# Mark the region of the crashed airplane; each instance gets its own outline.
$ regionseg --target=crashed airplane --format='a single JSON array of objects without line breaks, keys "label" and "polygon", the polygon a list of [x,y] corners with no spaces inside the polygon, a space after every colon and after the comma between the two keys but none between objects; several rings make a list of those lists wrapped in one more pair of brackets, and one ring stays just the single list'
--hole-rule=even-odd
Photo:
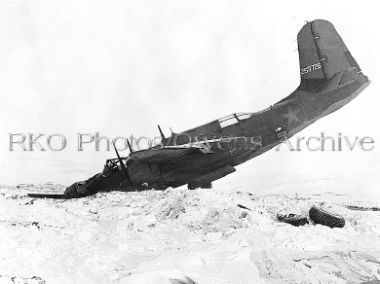
[{"label": "crashed airplane", "polygon": [[319,119],[337,110],[355,98],[370,82],[364,74],[331,23],[325,20],[315,20],[305,24],[297,35],[301,81],[299,87],[287,97],[266,109],[255,113],[236,113],[180,133],[174,133],[166,138],[159,127],[162,139],[160,144],[145,150],[135,151],[130,147],[130,155],[122,158],[115,148],[117,158],[107,160],[103,171],[85,181],[75,183],[67,188],[63,194],[44,194],[30,193],[29,197],[54,198],[66,199],[82,197],[101,192],[114,191],[135,191],[151,189],[161,190],[171,187],[175,188],[186,184],[189,189],[210,188],[213,182],[235,171],[236,166],[268,151]]}]

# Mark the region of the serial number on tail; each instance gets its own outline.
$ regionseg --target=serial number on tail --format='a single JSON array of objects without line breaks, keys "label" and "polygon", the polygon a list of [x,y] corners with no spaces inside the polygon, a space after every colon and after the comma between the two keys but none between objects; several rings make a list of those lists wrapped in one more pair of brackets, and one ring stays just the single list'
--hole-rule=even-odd
[{"label": "serial number on tail", "polygon": [[301,75],[303,75],[314,71],[322,68],[322,67],[321,63],[315,63],[317,64],[313,64],[309,66],[303,68],[302,67],[300,71]]}]

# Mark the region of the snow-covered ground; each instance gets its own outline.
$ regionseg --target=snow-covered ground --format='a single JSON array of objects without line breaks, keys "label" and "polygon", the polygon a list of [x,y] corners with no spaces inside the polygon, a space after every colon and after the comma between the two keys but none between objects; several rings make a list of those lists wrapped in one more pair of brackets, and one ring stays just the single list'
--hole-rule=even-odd
[{"label": "snow-covered ground", "polygon": [[[31,199],[26,196],[27,192],[63,191],[63,186],[51,184],[38,185],[0,186],[0,283],[178,283],[234,283],[380,283],[380,212],[349,210],[346,205],[370,207],[379,207],[379,200],[370,195],[364,195],[354,198],[350,195],[330,192],[326,186],[330,181],[321,180],[313,183],[315,188],[326,188],[325,192],[310,190],[306,193],[257,193],[253,191],[219,188],[190,191],[183,189],[126,193],[119,192],[101,193],[94,196],[75,200],[57,200]],[[302,227],[294,227],[276,220],[276,213],[307,213],[312,204],[322,204],[346,217],[346,226],[342,229],[310,224]],[[300,186],[287,184],[288,189]],[[301,185],[310,189],[311,185]],[[249,209],[242,208],[237,205],[242,205]]]}]

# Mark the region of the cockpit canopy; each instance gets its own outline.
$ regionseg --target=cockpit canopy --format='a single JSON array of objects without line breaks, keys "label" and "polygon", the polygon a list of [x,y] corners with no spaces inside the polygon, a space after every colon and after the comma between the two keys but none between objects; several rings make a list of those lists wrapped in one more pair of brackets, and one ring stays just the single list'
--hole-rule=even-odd
[{"label": "cockpit canopy", "polygon": [[220,118],[218,121],[222,129],[223,128],[235,124],[248,119],[252,116],[252,113],[242,112],[238,113],[236,113]]}]

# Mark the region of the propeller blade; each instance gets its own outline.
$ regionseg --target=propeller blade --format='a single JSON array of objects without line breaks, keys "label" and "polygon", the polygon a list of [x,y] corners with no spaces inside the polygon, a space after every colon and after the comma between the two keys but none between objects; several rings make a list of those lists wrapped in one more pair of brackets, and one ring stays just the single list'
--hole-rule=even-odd
[{"label": "propeller blade", "polygon": [[159,124],[158,127],[162,140],[166,139],[165,138],[164,134]]},{"label": "propeller blade", "polygon": [[116,153],[118,159],[120,163],[120,165],[123,170],[126,170],[125,164],[123,162],[118,152],[114,142],[112,142],[114,149]]},{"label": "propeller blade", "polygon": [[133,152],[133,149],[130,143],[129,139],[127,139],[127,141],[128,147],[131,153]]},{"label": "propeller blade", "polygon": [[118,159],[123,172],[124,173],[127,180],[131,185],[132,183],[131,179],[129,173],[129,172],[122,160],[117,150],[114,142],[113,141],[113,145]]}]

